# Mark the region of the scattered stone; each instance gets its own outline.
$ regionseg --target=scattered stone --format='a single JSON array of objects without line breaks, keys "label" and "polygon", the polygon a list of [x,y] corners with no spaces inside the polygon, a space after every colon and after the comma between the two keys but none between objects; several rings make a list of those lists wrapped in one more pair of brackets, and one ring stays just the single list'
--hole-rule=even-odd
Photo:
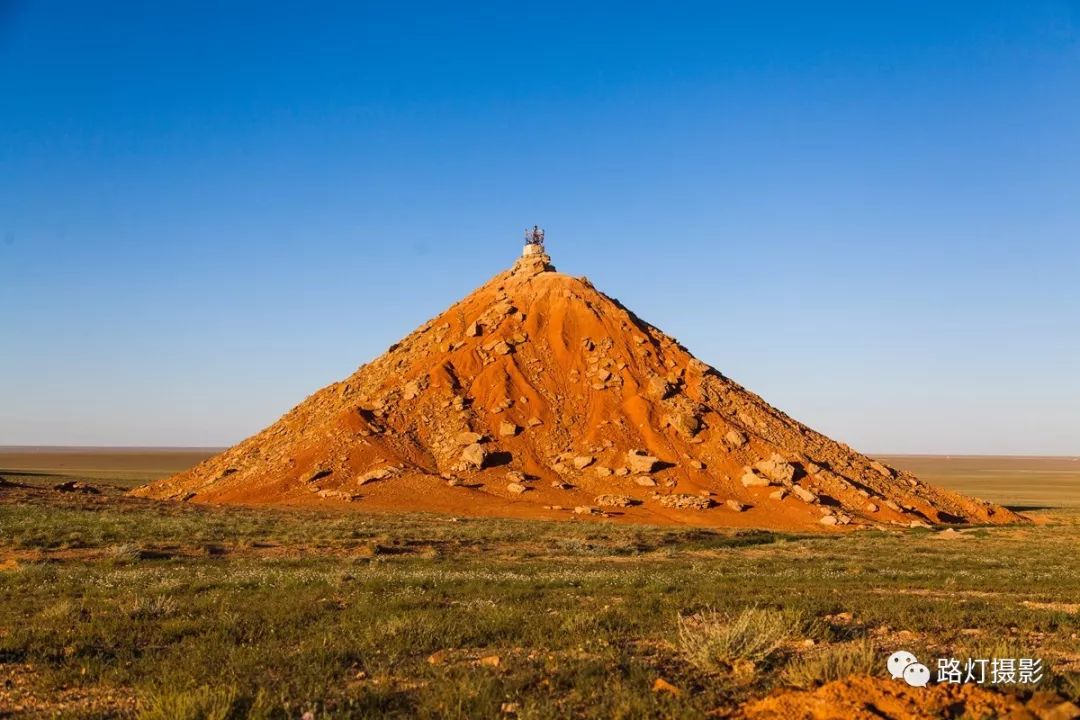
[{"label": "scattered stone", "polygon": [[522,494],[528,491],[530,489],[525,486],[519,483],[512,482],[507,485],[507,490],[514,494]]},{"label": "scattered stone", "polygon": [[603,477],[607,477],[612,475],[612,470],[606,466],[595,466],[594,471],[598,476]]},{"label": "scattered stone", "polygon": [[560,481],[552,481],[551,486],[556,489],[563,490],[569,490],[573,488],[570,484]]},{"label": "scattered stone", "polygon": [[886,507],[894,511],[898,512],[902,511],[901,510],[900,506],[894,501],[890,499],[886,499],[884,503]]},{"label": "scattered stone", "polygon": [[829,514],[823,516],[819,521],[822,525],[830,526],[837,525],[838,519],[835,515]]},{"label": "scattered stone", "polygon": [[496,343],[492,349],[495,353],[501,355],[505,355],[509,354],[513,352],[513,347],[504,341],[499,341],[501,342]]},{"label": "scattered stone", "polygon": [[452,477],[446,480],[447,486],[452,487],[456,487],[463,486],[464,482],[461,478]]},{"label": "scattered stone", "polygon": [[867,512],[874,513],[878,512],[879,508],[874,502],[870,502],[865,505],[865,509]]},{"label": "scattered stone", "polygon": [[606,494],[600,495],[594,498],[594,502],[601,507],[628,507],[634,505],[640,504],[640,501],[629,496],[623,495]]},{"label": "scattered stone", "polygon": [[794,495],[804,502],[810,504],[816,503],[819,500],[816,494],[798,485],[793,485],[791,489]]},{"label": "scattered stone", "polygon": [[655,487],[657,484],[653,478],[646,475],[634,477],[634,481],[637,485],[647,487]]},{"label": "scattered stone", "polygon": [[601,511],[597,508],[589,506],[576,506],[573,511],[575,515],[576,514],[592,515],[601,514]]},{"label": "scattered stone", "polygon": [[368,471],[357,478],[357,484],[361,486],[369,482],[385,479],[395,474],[394,469],[389,467],[383,467]]},{"label": "scattered stone", "polygon": [[501,421],[499,428],[499,435],[505,437],[514,436],[518,433],[520,428],[514,423],[506,421]]},{"label": "scattered stone", "polygon": [[648,386],[649,394],[662,400],[670,397],[673,393],[674,389],[668,381],[664,377],[658,376],[654,376],[649,379]]},{"label": "scattered stone", "polygon": [[725,501],[725,505],[732,510],[736,512],[743,512],[747,507],[741,502],[737,500],[733,499],[729,499]]},{"label": "scattered stone", "polygon": [[621,467],[614,470],[614,475],[621,477],[627,476],[630,472],[628,468],[624,467]]},{"label": "scattered stone", "polygon": [[485,437],[481,434],[469,431],[465,431],[458,434],[456,437],[458,444],[463,445],[469,445],[482,442]]},{"label": "scattered stone", "polygon": [[710,508],[713,503],[710,498],[687,494],[671,494],[662,496],[659,501],[662,506],[677,509],[687,509],[704,510]]},{"label": "scattered stone", "polygon": [[691,459],[688,464],[694,469],[703,470],[705,466],[701,461],[695,459]]},{"label": "scattered stone", "polygon": [[501,657],[497,655],[493,655],[480,658],[479,663],[482,666],[493,668],[498,668],[501,664]]},{"label": "scattered stone", "polygon": [[769,494],[769,498],[776,501],[782,501],[787,494],[785,489],[779,489]]},{"label": "scattered stone", "polygon": [[482,334],[482,330],[481,326],[477,323],[473,321],[466,329],[465,333],[467,337],[476,337]]},{"label": "scattered stone", "polygon": [[362,497],[360,494],[350,493],[340,490],[334,489],[323,489],[318,492],[317,496],[324,499],[332,499],[341,500],[349,502],[353,502],[358,500]]},{"label": "scattered stone", "polygon": [[543,425],[543,421],[538,418],[534,416],[529,419],[526,424],[529,428],[538,426]]}]

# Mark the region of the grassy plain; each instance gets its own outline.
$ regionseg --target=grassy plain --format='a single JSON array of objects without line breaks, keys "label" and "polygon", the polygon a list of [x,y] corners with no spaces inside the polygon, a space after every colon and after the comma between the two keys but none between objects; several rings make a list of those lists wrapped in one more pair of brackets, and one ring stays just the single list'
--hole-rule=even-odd
[{"label": "grassy plain", "polygon": [[[309,711],[316,717],[693,717],[738,715],[744,703],[782,688],[810,688],[851,673],[885,677],[886,654],[902,647],[921,656],[1042,657],[1048,670],[1038,689],[1076,698],[1080,688],[1080,464],[1069,459],[888,458],[933,482],[1027,509],[1035,523],[1018,527],[931,531],[794,534],[639,527],[580,521],[565,523],[174,505],[127,498],[123,489],[189,465],[207,452],[73,452],[0,450],[0,474],[16,486],[0,487],[0,717],[295,718]],[[73,478],[91,483],[100,493],[57,492],[52,485]],[[1031,690],[1001,689],[1027,698]]]}]

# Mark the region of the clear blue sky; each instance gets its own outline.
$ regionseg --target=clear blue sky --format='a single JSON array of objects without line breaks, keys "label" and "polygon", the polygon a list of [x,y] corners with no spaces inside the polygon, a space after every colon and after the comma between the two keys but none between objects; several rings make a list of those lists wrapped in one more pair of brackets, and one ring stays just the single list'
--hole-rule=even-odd
[{"label": "clear blue sky", "polygon": [[541,223],[559,269],[588,277],[703,358],[792,415],[863,450],[876,451],[1080,454],[1080,4],[1063,2],[636,3],[290,3],[0,2],[0,444],[222,445],[260,429],[315,389],[343,377],[514,260],[524,226]]}]

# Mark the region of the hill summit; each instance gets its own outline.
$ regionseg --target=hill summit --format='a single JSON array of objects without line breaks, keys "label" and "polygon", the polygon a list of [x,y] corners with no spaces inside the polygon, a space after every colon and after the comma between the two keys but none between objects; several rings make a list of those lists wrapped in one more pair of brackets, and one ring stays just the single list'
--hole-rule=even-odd
[{"label": "hill summit", "polygon": [[584,279],[556,272],[542,246],[533,244],[515,264],[344,380],[319,390],[266,429],[188,471],[133,491],[138,496],[206,503],[341,505],[383,511],[432,511],[456,514],[544,518],[597,516],[650,523],[789,528],[1012,522],[1021,518],[1001,507],[924,484],[918,478],[865,456],[802,425],[693,356],[675,340],[645,322]]}]

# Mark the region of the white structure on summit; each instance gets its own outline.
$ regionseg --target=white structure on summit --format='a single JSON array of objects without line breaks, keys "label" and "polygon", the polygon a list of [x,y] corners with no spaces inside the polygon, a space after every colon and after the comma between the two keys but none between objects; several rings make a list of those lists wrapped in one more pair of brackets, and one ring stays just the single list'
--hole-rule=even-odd
[{"label": "white structure on summit", "polygon": [[544,242],[544,230],[535,224],[534,227],[525,231],[525,244],[522,255],[524,257],[535,255],[545,255]]}]

